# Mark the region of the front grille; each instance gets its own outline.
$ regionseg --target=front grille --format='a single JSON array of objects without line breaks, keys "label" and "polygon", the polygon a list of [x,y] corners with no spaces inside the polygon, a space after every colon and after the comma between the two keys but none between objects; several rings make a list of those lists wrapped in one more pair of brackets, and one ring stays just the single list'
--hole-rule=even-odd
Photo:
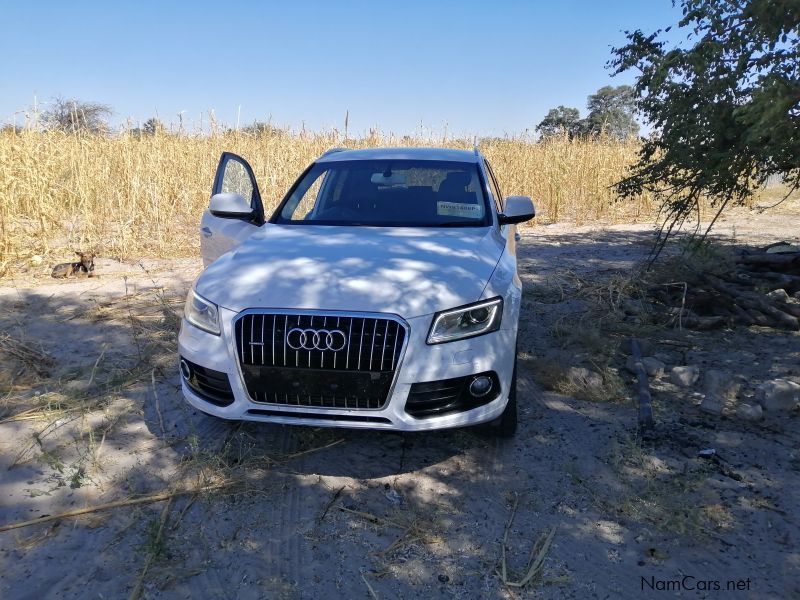
[{"label": "front grille", "polygon": [[245,314],[236,321],[234,329],[238,357],[248,394],[253,401],[274,404],[323,408],[380,409],[385,405],[402,352],[406,334],[405,326],[393,318],[357,316],[255,312]]},{"label": "front grille", "polygon": [[[261,313],[252,313],[243,315],[236,323],[235,330],[239,359],[242,365],[252,365],[312,369],[326,369],[356,371],[394,371],[399,360],[406,329],[394,319],[365,317],[275,314]],[[333,346],[337,351],[322,349],[294,349],[287,342],[287,333],[294,329],[339,331],[343,333],[347,341],[341,349],[338,334]],[[292,340],[293,346],[297,347],[299,340]]]}]

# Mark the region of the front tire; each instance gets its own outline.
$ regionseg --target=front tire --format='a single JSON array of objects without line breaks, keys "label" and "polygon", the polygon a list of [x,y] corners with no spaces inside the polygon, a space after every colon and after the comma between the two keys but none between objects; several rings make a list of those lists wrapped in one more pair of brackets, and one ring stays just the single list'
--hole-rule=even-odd
[{"label": "front tire", "polygon": [[517,429],[518,421],[517,398],[517,359],[515,354],[515,362],[509,389],[508,400],[506,407],[501,415],[489,423],[488,429],[490,434],[496,437],[503,438],[509,438],[513,437]]}]

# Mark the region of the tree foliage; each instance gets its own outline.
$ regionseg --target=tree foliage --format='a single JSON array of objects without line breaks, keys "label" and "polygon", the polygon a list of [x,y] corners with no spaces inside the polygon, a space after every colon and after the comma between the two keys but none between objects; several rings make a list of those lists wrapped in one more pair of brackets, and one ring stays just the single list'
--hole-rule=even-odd
[{"label": "tree foliage", "polygon": [[151,135],[162,134],[166,132],[166,129],[164,125],[159,119],[155,117],[150,117],[142,126],[142,132],[146,135]]},{"label": "tree foliage", "polygon": [[147,136],[164,135],[168,134],[167,128],[161,120],[156,117],[151,117],[144,122],[140,127],[133,128],[128,131],[128,134],[140,138]]},{"label": "tree foliage", "polygon": [[634,117],[636,106],[636,100],[632,87],[625,85],[616,87],[610,86],[604,86],[588,97],[587,106],[589,114],[586,120],[585,129],[589,134],[596,134],[605,133],[619,139],[623,139],[638,134],[639,126]]},{"label": "tree foliage", "polygon": [[239,130],[246,134],[254,136],[280,136],[286,133],[285,131],[275,126],[269,122],[259,121],[255,121],[251,124],[243,127]]},{"label": "tree foliage", "polygon": [[617,190],[625,197],[648,191],[658,194],[668,215],[661,244],[675,227],[680,227],[699,206],[698,200],[706,195],[718,204],[717,217],[727,206],[745,201],[770,175],[781,174],[794,190],[800,183],[800,0],[681,0],[683,16],[678,25],[686,34],[681,44],[669,44],[663,39],[670,27],[647,35],[641,31],[627,32],[628,44],[614,50],[615,57],[611,63],[618,73],[632,69],[640,72],[634,88],[638,109],[652,125],[655,133],[643,142],[638,161],[629,176],[617,184]]},{"label": "tree foliage", "polygon": [[634,117],[635,111],[635,97],[631,86],[604,86],[587,98],[588,116],[583,120],[577,108],[559,106],[550,110],[545,117],[536,127],[537,132],[544,138],[559,135],[566,135],[571,139],[588,136],[604,134],[623,139],[638,134],[639,126]]},{"label": "tree foliage", "polygon": [[567,107],[561,105],[556,108],[550,109],[542,121],[537,125],[536,130],[543,138],[559,135],[566,135],[570,138],[578,137],[583,133],[584,123],[577,108]]},{"label": "tree foliage", "polygon": [[42,124],[48,129],[58,130],[70,133],[85,132],[93,134],[105,134],[109,130],[107,119],[112,113],[111,108],[103,103],[82,101],[72,98],[67,99],[58,97],[53,100],[50,108],[41,115]]}]

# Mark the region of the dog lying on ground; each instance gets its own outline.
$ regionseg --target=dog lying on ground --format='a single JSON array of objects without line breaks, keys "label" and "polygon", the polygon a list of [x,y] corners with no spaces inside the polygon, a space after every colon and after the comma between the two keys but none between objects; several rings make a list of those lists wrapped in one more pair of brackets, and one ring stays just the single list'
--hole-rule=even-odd
[{"label": "dog lying on ground", "polygon": [[66,278],[74,276],[82,278],[89,277],[93,277],[94,265],[94,253],[89,253],[75,252],[80,258],[79,262],[64,263],[56,265],[51,274],[53,278]]}]

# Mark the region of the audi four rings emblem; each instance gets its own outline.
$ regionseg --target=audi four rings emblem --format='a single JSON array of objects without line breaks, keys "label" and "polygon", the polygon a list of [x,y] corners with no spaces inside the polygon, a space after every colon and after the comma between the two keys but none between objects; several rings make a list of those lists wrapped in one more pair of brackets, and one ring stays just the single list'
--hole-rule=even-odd
[{"label": "audi four rings emblem", "polygon": [[286,336],[286,342],[289,347],[294,350],[318,350],[323,351],[327,350],[335,352],[342,350],[345,346],[348,338],[342,330],[310,329],[294,328],[289,330]]}]

